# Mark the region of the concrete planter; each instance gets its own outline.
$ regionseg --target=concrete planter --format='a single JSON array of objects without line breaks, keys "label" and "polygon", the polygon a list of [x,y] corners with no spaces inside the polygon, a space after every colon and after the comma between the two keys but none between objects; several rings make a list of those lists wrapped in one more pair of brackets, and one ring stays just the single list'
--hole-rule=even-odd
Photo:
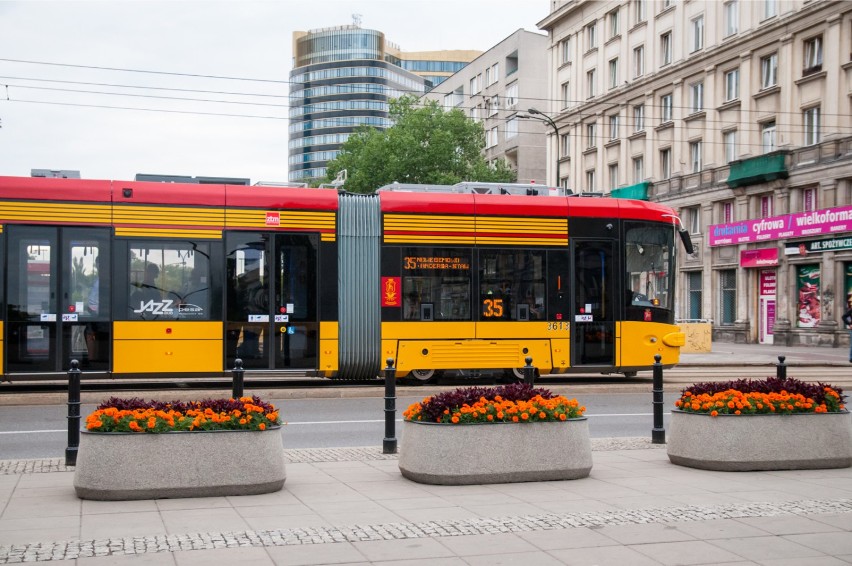
[{"label": "concrete planter", "polygon": [[399,467],[403,476],[417,482],[430,484],[457,485],[578,479],[588,476],[592,467],[591,449],[587,418],[579,418],[561,422],[464,424],[460,425],[404,421],[399,460]]},{"label": "concrete planter", "polygon": [[837,468],[852,466],[852,416],[849,412],[820,414],[768,415],[720,415],[716,417],[673,410],[667,445],[668,456],[672,463],[695,468],[722,471],[775,470]]},{"label": "concrete planter", "polygon": [[282,489],[286,476],[280,426],[264,431],[201,431],[154,434],[142,433],[99,433],[82,431],[73,485],[79,498],[99,500],[119,500],[247,495],[275,492]]}]

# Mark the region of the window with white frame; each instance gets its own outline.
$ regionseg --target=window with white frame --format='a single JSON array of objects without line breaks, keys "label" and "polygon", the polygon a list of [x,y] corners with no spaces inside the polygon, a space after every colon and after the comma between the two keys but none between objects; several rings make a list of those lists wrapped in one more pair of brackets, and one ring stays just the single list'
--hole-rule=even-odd
[{"label": "window with white frame", "polygon": [[496,146],[498,142],[498,137],[497,126],[489,129],[486,133],[486,148],[490,148]]},{"label": "window with white frame", "polygon": [[562,108],[568,108],[571,106],[570,101],[570,82],[567,81],[561,84],[561,100]]},{"label": "window with white frame", "polygon": [[500,73],[499,72],[499,63],[494,63],[492,66],[492,84],[498,82],[499,80]]},{"label": "window with white frame", "polygon": [[499,95],[493,95],[490,99],[490,110],[489,117],[497,114],[499,110]]},{"label": "window with white frame", "polygon": [[661,115],[661,123],[670,122],[673,118],[673,94],[667,94],[660,97],[660,101]]},{"label": "window with white frame", "polygon": [[645,46],[641,45],[634,48],[633,53],[633,77],[636,78],[642,77],[645,73],[645,62],[644,47]]},{"label": "window with white frame", "polygon": [[508,109],[513,109],[517,105],[518,99],[519,86],[517,82],[515,82],[506,88],[505,101],[505,107]]},{"label": "window with white frame", "polygon": [[821,138],[820,133],[820,107],[816,106],[811,108],[806,109],[803,113],[804,121],[804,145],[814,145],[820,142]]},{"label": "window with white frame", "polygon": [[663,11],[675,5],[675,0],[662,0],[661,7],[661,11]]},{"label": "window with white frame", "polygon": [[733,201],[722,202],[722,221],[725,223],[730,223],[734,221],[734,205]]},{"label": "window with white frame", "polygon": [[738,68],[726,72],[724,75],[725,83],[725,101],[728,102],[738,99],[740,95],[740,72]]},{"label": "window with white frame", "polygon": [[591,98],[596,96],[596,69],[591,69],[586,73],[587,79],[587,98]]},{"label": "window with white frame", "polygon": [[585,29],[586,43],[586,51],[591,50],[597,47],[596,22],[592,22],[591,24],[587,25]]},{"label": "window with white frame", "polygon": [[763,5],[763,20],[768,19],[777,15],[777,0],[764,0]]},{"label": "window with white frame", "polygon": [[724,132],[723,137],[726,163],[729,163],[737,159],[737,130],[732,130],[730,131]]},{"label": "window with white frame", "polygon": [[691,52],[695,52],[704,48],[704,16],[702,15],[691,20],[690,24],[692,36],[690,47]]},{"label": "window with white frame", "polygon": [[633,183],[638,183],[643,182],[645,178],[644,173],[644,160],[643,156],[637,156],[632,158],[633,172]]},{"label": "window with white frame", "polygon": [[822,67],[822,36],[817,36],[804,41],[804,64],[803,73],[808,74],[820,71]]},{"label": "window with white frame", "polygon": [[489,86],[492,84],[491,77],[491,67],[486,67],[484,71],[485,78],[484,76],[484,78],[485,86]]},{"label": "window with white frame", "polygon": [[634,132],[639,132],[645,129],[644,119],[645,115],[645,105],[643,104],[633,105],[634,128]]},{"label": "window with white frame", "polygon": [[802,193],[803,199],[802,204],[804,212],[809,212],[813,211],[817,209],[817,195],[816,188],[805,188]]},{"label": "window with white frame", "polygon": [[609,61],[609,88],[611,89],[619,86],[618,67],[618,58],[615,58]]},{"label": "window with white frame", "polygon": [[739,21],[739,8],[737,0],[730,0],[723,5],[724,17],[724,25],[725,37],[729,37],[737,33],[738,33]]},{"label": "window with white frame", "polygon": [[778,56],[777,52],[763,57],[760,59],[761,69],[761,88],[764,89],[777,85],[777,79],[778,75],[777,71],[778,65]]},{"label": "window with white frame", "polygon": [[506,139],[510,139],[516,137],[518,134],[518,120],[515,115],[507,120],[506,124],[505,135]]},{"label": "window with white frame", "polygon": [[608,168],[609,182],[609,186],[610,190],[616,189],[619,185],[618,178],[618,163],[614,164],[609,164]]},{"label": "window with white frame", "polygon": [[564,133],[560,135],[560,157],[565,157],[569,155],[570,149],[570,134]]},{"label": "window with white frame", "polygon": [[760,211],[761,217],[766,218],[773,216],[773,210],[774,208],[772,195],[762,195],[760,198]]},{"label": "window with white frame", "polygon": [[670,31],[660,35],[661,66],[671,64],[673,59],[673,51],[672,32]]},{"label": "window with white frame", "polygon": [[700,206],[693,206],[685,209],[684,214],[686,221],[687,228],[690,234],[701,234],[700,210]]},{"label": "window with white frame", "polygon": [[702,167],[702,142],[698,140],[689,143],[690,154],[691,164],[691,169],[693,173],[697,173],[701,171]]},{"label": "window with white frame", "polygon": [[587,191],[591,192],[595,191],[596,187],[595,170],[591,169],[586,171],[586,183]]},{"label": "window with white frame", "polygon": [[471,78],[469,82],[470,90],[471,95],[478,93],[480,90],[478,87],[477,82],[477,78],[482,76],[480,74],[479,76],[475,76]]},{"label": "window with white frame", "polygon": [[470,116],[474,121],[478,121],[480,119],[481,111],[481,105],[477,105],[470,108]]},{"label": "window with white frame", "polygon": [[592,148],[596,147],[596,124],[597,123],[594,122],[586,124],[586,148]]},{"label": "window with white frame", "polygon": [[777,148],[776,131],[776,123],[774,120],[767,122],[761,124],[761,140],[762,152],[765,154],[773,151]]},{"label": "window with white frame", "polygon": [[660,173],[662,179],[668,179],[671,177],[672,157],[672,152],[671,148],[660,149]]},{"label": "window with white frame", "polygon": [[443,100],[443,108],[446,112],[453,108],[453,100],[454,96],[452,92],[444,95]]},{"label": "window with white frame", "polygon": [[619,138],[619,114],[614,114],[609,116],[609,140],[615,140]]},{"label": "window with white frame", "polygon": [[690,109],[692,113],[703,111],[703,97],[704,85],[703,80],[695,83],[690,84]]},{"label": "window with white frame", "polygon": [[609,32],[608,39],[611,39],[615,37],[620,34],[619,23],[619,13],[618,9],[617,9],[610,12],[607,16],[608,23],[609,27]]},{"label": "window with white frame", "polygon": [[638,24],[644,22],[646,19],[646,0],[633,0],[633,4],[634,24]]},{"label": "window with white frame", "polygon": [[559,46],[560,59],[560,63],[564,65],[571,62],[572,55],[571,50],[571,45],[570,36],[560,41]]}]

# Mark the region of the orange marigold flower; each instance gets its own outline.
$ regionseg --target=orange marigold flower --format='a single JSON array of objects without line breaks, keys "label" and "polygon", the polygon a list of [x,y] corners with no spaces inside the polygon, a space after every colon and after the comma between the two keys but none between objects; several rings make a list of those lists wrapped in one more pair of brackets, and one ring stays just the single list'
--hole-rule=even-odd
[{"label": "orange marigold flower", "polygon": [[710,413],[710,416],[714,417],[718,416],[718,411],[714,410],[713,409]]},{"label": "orange marigold flower", "polygon": [[260,429],[258,430],[264,431],[266,429],[266,425],[264,423],[260,423],[258,428]]}]

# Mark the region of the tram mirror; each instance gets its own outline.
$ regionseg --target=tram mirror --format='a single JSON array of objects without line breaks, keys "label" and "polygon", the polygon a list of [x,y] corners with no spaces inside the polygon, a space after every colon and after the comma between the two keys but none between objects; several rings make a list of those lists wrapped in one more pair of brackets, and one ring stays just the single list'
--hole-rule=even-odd
[{"label": "tram mirror", "polygon": [[686,252],[689,256],[694,253],[694,247],[689,233],[686,229],[680,228],[678,231]]}]

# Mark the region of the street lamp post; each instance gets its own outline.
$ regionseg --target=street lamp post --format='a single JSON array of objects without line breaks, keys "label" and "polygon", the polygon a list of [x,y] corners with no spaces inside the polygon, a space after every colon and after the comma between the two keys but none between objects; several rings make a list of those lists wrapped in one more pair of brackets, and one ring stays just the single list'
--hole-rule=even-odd
[{"label": "street lamp post", "polygon": [[528,111],[532,118],[541,120],[547,122],[554,130],[556,137],[556,148],[555,152],[556,158],[556,186],[561,188],[560,161],[560,145],[561,141],[560,136],[559,129],[555,122],[546,114],[534,108],[529,108]]}]

